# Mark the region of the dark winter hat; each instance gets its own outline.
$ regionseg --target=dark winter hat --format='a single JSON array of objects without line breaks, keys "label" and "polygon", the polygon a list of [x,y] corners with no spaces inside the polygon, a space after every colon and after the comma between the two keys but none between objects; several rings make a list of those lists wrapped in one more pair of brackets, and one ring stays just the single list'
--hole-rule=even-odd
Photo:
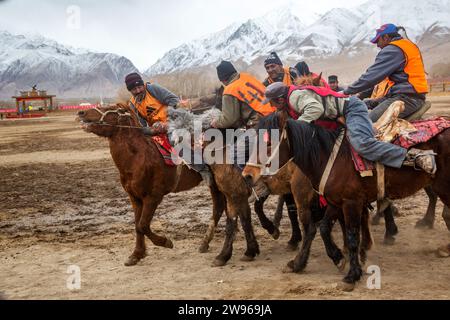
[{"label": "dark winter hat", "polygon": [[307,76],[311,73],[307,64],[303,60],[295,65],[296,70],[297,69],[300,76]]},{"label": "dark winter hat", "polygon": [[125,81],[127,88],[130,91],[136,87],[139,86],[144,85],[144,82],[141,76],[137,73],[131,73],[126,76]]},{"label": "dark winter hat", "polygon": [[269,64],[275,64],[280,65],[282,66],[283,64],[281,60],[278,56],[276,52],[271,52],[269,56],[268,56],[264,62],[264,66],[265,66]]},{"label": "dark winter hat", "polygon": [[263,102],[263,104],[267,104],[270,100],[283,97],[284,98],[286,97],[288,92],[288,88],[284,83],[280,82],[276,82],[271,84],[266,88],[265,94],[266,98]]},{"label": "dark winter hat", "polygon": [[237,71],[231,62],[227,61],[222,61],[217,67],[217,74],[220,81],[227,81],[233,74],[237,73]]},{"label": "dark winter hat", "polygon": [[328,81],[329,83],[338,82],[338,76],[334,75],[330,75],[328,78]]}]

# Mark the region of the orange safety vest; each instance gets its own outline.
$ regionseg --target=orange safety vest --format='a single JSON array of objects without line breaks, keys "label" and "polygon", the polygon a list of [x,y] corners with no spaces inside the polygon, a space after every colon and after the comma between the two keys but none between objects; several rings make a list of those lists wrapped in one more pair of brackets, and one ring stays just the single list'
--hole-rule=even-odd
[{"label": "orange safety vest", "polygon": [[145,87],[146,92],[145,99],[140,103],[136,102],[135,97],[132,97],[131,100],[132,104],[136,107],[139,112],[147,121],[150,126],[157,122],[167,123],[167,105],[165,105],[151,95],[147,87],[147,83]]},{"label": "orange safety vest", "polygon": [[[284,74],[283,83],[288,86],[293,85],[291,78],[290,69],[289,67],[284,67],[283,70],[284,70]],[[267,80],[269,84],[270,84],[274,83],[274,79],[273,81],[269,76],[267,79]]]},{"label": "orange safety vest", "polygon": [[417,93],[421,94],[428,93],[428,85],[426,77],[424,65],[421,53],[417,45],[409,40],[404,39],[393,41],[389,43],[400,48],[404,53],[406,59],[406,63],[404,71],[408,76],[408,82],[413,86]]},{"label": "orange safety vest", "polygon": [[395,83],[388,78],[385,78],[382,82],[378,83],[374,88],[371,96],[370,99],[378,99],[383,97],[386,96],[390,89]]},{"label": "orange safety vest", "polygon": [[264,116],[272,113],[277,110],[269,104],[271,103],[262,104],[265,98],[264,93],[266,88],[263,84],[250,74],[246,73],[240,73],[239,78],[231,83],[225,87],[223,94],[226,95],[230,95],[247,104],[255,111]]}]

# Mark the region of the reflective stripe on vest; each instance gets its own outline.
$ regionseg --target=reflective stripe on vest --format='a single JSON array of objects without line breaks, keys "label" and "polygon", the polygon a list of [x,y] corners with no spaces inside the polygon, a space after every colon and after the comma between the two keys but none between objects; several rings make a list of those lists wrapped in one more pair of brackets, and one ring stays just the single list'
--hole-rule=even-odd
[{"label": "reflective stripe on vest", "polygon": [[408,81],[414,88],[417,93],[421,94],[428,93],[428,85],[426,77],[425,70],[421,53],[417,45],[409,40],[405,39],[393,41],[390,44],[394,45],[400,48],[404,53],[406,59],[406,63],[404,71],[408,76]]},{"label": "reflective stripe on vest", "polygon": [[145,118],[150,126],[157,122],[161,122],[166,123],[167,121],[167,106],[163,104],[158,100],[151,95],[147,87],[149,84],[148,82],[145,87],[146,93],[144,100],[140,103],[136,102],[135,96],[131,98],[131,102],[136,108],[139,112],[141,116]]},{"label": "reflective stripe on vest", "polygon": [[272,107],[269,103],[263,104],[265,98],[264,93],[266,88],[263,84],[251,75],[246,73],[240,73],[239,78],[231,83],[225,87],[223,94],[233,96],[240,101],[245,103],[250,106],[253,110],[262,115],[265,116],[274,112],[277,108]]},{"label": "reflective stripe on vest", "polygon": [[343,94],[336,92],[329,88],[322,87],[308,86],[290,86],[288,91],[287,100],[288,108],[288,112],[291,117],[295,119],[299,118],[301,114],[296,111],[294,107],[290,103],[290,97],[293,91],[298,90],[310,90],[322,97],[322,103],[325,111],[327,107],[326,99],[329,95],[335,97],[336,104],[338,115],[338,117],[342,115],[339,114],[339,98],[347,98],[347,96]]},{"label": "reflective stripe on vest", "polygon": [[395,83],[388,78],[386,78],[381,82],[377,84],[374,88],[371,96],[370,99],[378,99],[383,97],[386,96],[390,89]]},{"label": "reflective stripe on vest", "polygon": [[[290,68],[289,67],[285,67],[283,68],[284,72],[283,83],[288,86],[293,85],[290,72]],[[274,80],[269,77],[270,78],[267,78],[268,83],[271,84],[275,82]]]}]

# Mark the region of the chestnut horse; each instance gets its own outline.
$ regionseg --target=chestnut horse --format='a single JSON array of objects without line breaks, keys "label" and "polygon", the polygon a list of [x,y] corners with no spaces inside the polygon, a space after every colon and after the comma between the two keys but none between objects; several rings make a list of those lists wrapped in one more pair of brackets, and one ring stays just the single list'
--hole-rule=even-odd
[{"label": "chestnut horse", "polygon": [[[354,168],[351,157],[349,143],[344,139],[325,187],[324,194],[332,210],[341,210],[344,215],[346,236],[350,259],[350,270],[343,280],[343,289],[352,290],[356,282],[361,278],[362,272],[358,252],[360,248],[360,228],[366,225],[367,205],[377,199],[377,186],[376,177],[361,178]],[[280,114],[276,114],[280,128],[285,133],[280,145],[280,158],[287,159],[293,158],[294,162],[309,179],[314,189],[318,190],[322,175],[340,131],[329,131],[313,124],[287,119]],[[414,147],[422,149],[432,149],[436,154],[437,173],[433,176],[410,167],[404,167],[397,169],[386,167],[385,171],[386,185],[386,195],[391,199],[398,199],[410,196],[426,186],[430,186],[446,206],[450,206],[450,168],[448,164],[450,159],[450,130],[447,129],[427,142]],[[296,271],[300,262],[297,258],[289,266]],[[288,153],[282,155],[282,151]],[[280,161],[281,165],[285,164]]]},{"label": "chestnut horse", "polygon": [[[165,195],[172,192],[180,192],[196,187],[202,180],[201,175],[185,166],[172,167],[166,165],[155,143],[148,141],[141,131],[137,120],[128,113],[127,107],[122,105],[101,108],[95,108],[79,112],[78,117],[85,131],[108,139],[112,158],[119,171],[121,184],[128,194],[134,210],[135,218],[136,242],[135,249],[125,263],[126,267],[135,265],[146,256],[145,235],[157,246],[173,248],[173,242],[164,236],[157,235],[150,227],[155,211]],[[214,185],[210,189],[213,202],[213,216],[220,216],[225,208],[225,201],[223,196]],[[208,241],[209,234],[205,236],[204,242]]]}]

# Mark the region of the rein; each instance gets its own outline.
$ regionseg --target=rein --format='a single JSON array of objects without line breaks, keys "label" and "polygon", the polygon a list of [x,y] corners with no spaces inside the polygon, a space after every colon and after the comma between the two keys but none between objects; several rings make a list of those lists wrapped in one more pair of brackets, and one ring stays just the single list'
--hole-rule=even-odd
[{"label": "rein", "polygon": [[[105,117],[109,114],[110,114],[114,113],[118,115],[118,117],[130,116],[130,114],[129,113],[121,114],[116,110],[109,110],[105,112],[102,112],[98,107],[92,108],[99,113],[100,113],[101,117],[99,121],[97,122],[92,122],[92,124],[103,126],[107,126],[121,128],[138,129],[142,129],[142,127],[136,126],[115,125],[109,124],[104,122]],[[129,120],[131,121],[130,117]]]},{"label": "rein", "polygon": [[[281,143],[283,140],[287,139],[287,135],[286,128],[285,128],[282,133],[279,144],[277,145],[269,158],[264,164],[260,164],[249,162],[246,163],[247,166],[259,168],[261,171],[261,175],[274,175],[278,173],[280,171],[286,166],[287,166],[292,159],[291,159],[284,164],[281,168],[277,169],[274,173],[266,172],[269,170],[269,166],[273,159],[279,154]],[[289,145],[289,140],[288,143]]]}]

